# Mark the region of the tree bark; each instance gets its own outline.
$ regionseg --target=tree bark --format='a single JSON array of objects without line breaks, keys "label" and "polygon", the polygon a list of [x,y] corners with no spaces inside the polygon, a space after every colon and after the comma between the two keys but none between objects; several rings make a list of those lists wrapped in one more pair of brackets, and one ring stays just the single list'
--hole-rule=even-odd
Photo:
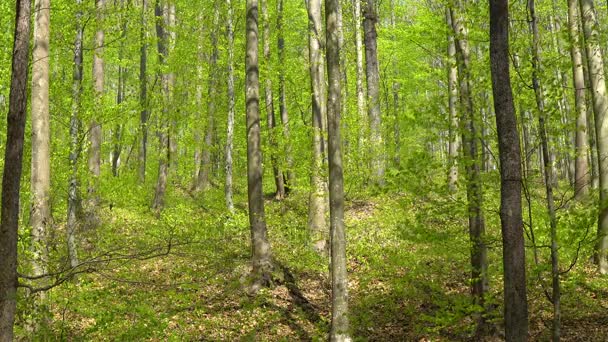
[{"label": "tree bark", "polygon": [[252,274],[254,281],[252,289],[255,290],[261,287],[271,285],[271,271],[272,267],[270,245],[268,241],[266,224],[264,214],[264,206],[262,182],[262,168],[260,134],[259,89],[258,44],[258,0],[247,0],[246,5],[246,103],[247,141],[247,166],[249,219],[251,230],[252,252]]},{"label": "tree bark", "polygon": [[600,194],[598,228],[597,241],[595,249],[598,266],[598,271],[602,274],[608,274],[608,262],[607,258],[608,246],[608,125],[608,117],[605,116],[608,109],[608,98],[606,89],[603,56],[599,43],[599,33],[597,15],[592,0],[580,0],[580,8],[582,16],[587,55],[589,79],[591,86],[593,101],[593,105],[595,116],[595,122]]},{"label": "tree bark", "polygon": [[319,252],[324,253],[328,251],[327,243],[329,230],[328,217],[328,204],[327,183],[325,169],[325,149],[323,145],[323,120],[326,116],[326,107],[325,66],[322,48],[323,29],[322,24],[321,0],[307,0],[307,5],[309,25],[309,68],[311,83],[312,121],[312,138],[313,156],[311,172],[311,191],[309,195],[308,228],[311,235],[314,248]]},{"label": "tree bark", "polygon": [[454,34],[452,28],[452,20],[449,8],[446,8],[446,21],[449,28],[448,33],[448,48],[447,52],[448,58],[448,95],[449,117],[449,124],[448,159],[449,163],[448,180],[448,191],[453,192],[457,191],[458,175],[458,159],[460,147],[460,142],[458,129],[459,127],[457,107],[458,95],[458,72],[456,58],[456,50],[454,38]]},{"label": "tree bark", "polygon": [[573,81],[576,111],[576,132],[575,145],[576,149],[575,162],[575,197],[580,198],[588,193],[590,184],[589,169],[587,158],[588,147],[587,124],[587,114],[586,97],[583,62],[583,57],[581,49],[580,34],[579,24],[580,20],[579,9],[577,0],[568,0],[568,26],[571,46],[570,50],[572,63]]},{"label": "tree bark", "polygon": [[[160,123],[159,134],[159,147],[160,152],[159,161],[159,169],[152,209],[159,212],[165,207],[164,199],[166,190],[169,168],[170,150],[168,116],[169,112],[170,90],[170,75],[163,70],[160,75],[161,82],[162,102],[162,113],[159,119]],[[165,27],[169,20],[168,6],[163,6],[160,0],[156,0],[155,8],[156,26],[159,66],[166,66],[168,55],[168,34]]]},{"label": "tree bark", "polygon": [[147,41],[147,22],[148,0],[142,0],[140,37],[140,68],[139,72],[140,92],[139,96],[140,108],[140,124],[141,142],[139,148],[139,157],[138,180],[141,185],[145,182],[146,175],[147,153],[148,131],[148,120],[149,114],[148,110],[147,87],[147,50],[148,46]]},{"label": "tree bark", "polygon": [[50,0],[35,0],[35,7],[34,36],[33,52],[31,100],[32,114],[32,161],[31,180],[32,202],[30,221],[32,228],[33,276],[39,276],[45,272],[47,255],[46,242],[46,237],[52,222],[50,207],[50,125],[49,102],[49,88]]},{"label": "tree bark", "polygon": [[11,82],[9,100],[9,111],[7,117],[6,145],[4,159],[0,221],[0,341],[13,341],[13,326],[16,309],[17,283],[17,252],[20,194],[24,137],[27,106],[27,91],[29,56],[30,18],[31,5],[29,0],[16,0],[16,14],[12,57]]},{"label": "tree bark", "polygon": [[540,83],[539,76],[542,72],[539,47],[540,41],[535,10],[535,0],[528,0],[528,6],[530,18],[530,26],[532,33],[533,41],[532,48],[533,86],[536,96],[539,113],[539,132],[543,157],[547,207],[550,220],[551,250],[552,270],[552,286],[553,290],[551,298],[553,305],[554,313],[552,331],[552,340],[556,342],[560,341],[561,310],[560,309],[560,288],[559,271],[557,243],[556,238],[557,221],[553,196],[554,174],[550,163],[552,159],[550,155],[545,123],[547,115],[544,108],[543,94],[543,89]]},{"label": "tree bark", "polygon": [[327,104],[329,171],[330,223],[332,296],[332,314],[330,336],[330,341],[350,341],[348,311],[348,287],[346,263],[346,242],[344,220],[344,201],[343,172],[340,127],[341,103],[341,86],[340,49],[338,29],[340,25],[339,6],[339,0],[327,0],[325,9],[326,13],[326,38],[327,46],[326,55],[329,86]]},{"label": "tree bark", "polygon": [[[354,17],[355,23],[354,27],[355,33],[356,61],[356,78],[357,100],[358,116],[360,124],[360,129],[363,133],[367,131],[366,119],[366,96],[365,89],[363,86],[364,79],[363,62],[363,49],[362,26],[361,4],[361,0],[354,0],[353,6],[354,8]],[[363,152],[363,140],[364,134],[360,134],[358,138],[359,149],[359,153]]]},{"label": "tree bark", "polygon": [[363,15],[363,25],[365,33],[365,37],[364,41],[365,45],[368,104],[368,113],[370,125],[370,135],[372,167],[372,178],[374,183],[381,186],[384,184],[384,153],[381,122],[380,99],[380,86],[379,67],[377,55],[377,39],[376,24],[378,20],[374,0],[364,0]]},{"label": "tree bark", "polygon": [[477,334],[483,334],[488,326],[483,314],[487,311],[484,297],[488,290],[488,279],[487,270],[488,266],[487,255],[487,248],[485,240],[485,225],[482,208],[483,197],[482,192],[482,182],[480,174],[479,135],[473,105],[473,100],[471,92],[470,65],[470,54],[467,37],[467,30],[464,24],[464,19],[459,11],[463,10],[462,3],[458,1],[457,8],[451,9],[452,22],[455,38],[456,53],[458,69],[460,94],[460,106],[462,112],[461,125],[468,127],[462,129],[462,138],[466,159],[467,189],[467,209],[469,221],[469,231],[471,247],[471,264],[472,294],[474,303],[484,310],[477,316]]},{"label": "tree bark", "polygon": [[270,51],[270,25],[267,4],[267,0],[261,0],[262,14],[264,24],[263,27],[263,52],[267,73],[265,83],[265,100],[269,138],[271,163],[275,182],[276,191],[275,198],[282,199],[285,197],[285,186],[283,176],[279,166],[278,155],[278,146],[275,129],[276,127],[276,121],[274,107],[274,103],[272,81],[272,65]]},{"label": "tree bark", "polygon": [[277,39],[279,67],[279,97],[280,115],[283,131],[282,129],[284,144],[284,152],[287,170],[286,169],[287,176],[284,180],[284,183],[286,194],[292,189],[295,184],[296,178],[295,174],[292,147],[290,139],[289,116],[287,106],[285,79],[285,69],[286,65],[285,56],[285,42],[283,34],[283,0],[277,0]]},{"label": "tree bark", "polygon": [[233,165],[232,153],[233,149],[234,127],[235,88],[234,81],[234,42],[233,19],[233,12],[231,0],[226,0],[228,11],[227,23],[228,47],[228,107],[227,130],[225,153],[225,193],[226,206],[230,212],[234,212],[233,195],[232,183]]}]

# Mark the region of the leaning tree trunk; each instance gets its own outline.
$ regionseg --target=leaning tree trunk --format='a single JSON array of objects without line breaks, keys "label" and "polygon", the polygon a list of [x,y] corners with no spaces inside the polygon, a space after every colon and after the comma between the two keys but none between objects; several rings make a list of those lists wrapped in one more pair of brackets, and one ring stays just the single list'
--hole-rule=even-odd
[{"label": "leaning tree trunk", "polygon": [[474,303],[484,310],[477,315],[477,332],[482,334],[485,330],[487,323],[484,316],[486,310],[485,295],[488,290],[488,279],[487,270],[488,266],[487,255],[487,247],[485,241],[485,225],[482,208],[482,182],[480,174],[479,142],[479,134],[473,106],[473,101],[471,92],[470,65],[470,53],[467,38],[467,30],[461,13],[457,12],[463,10],[462,3],[458,2],[458,9],[451,9],[452,23],[455,36],[455,40],[460,90],[460,102],[462,114],[461,125],[467,125],[465,130],[463,126],[462,139],[466,158],[467,190],[467,209],[469,221],[469,231],[471,246],[471,266],[472,292]]},{"label": "leaning tree trunk", "polygon": [[262,182],[262,168],[260,134],[259,89],[258,46],[258,0],[247,0],[246,7],[246,96],[247,156],[248,195],[249,219],[251,229],[253,292],[261,287],[271,285],[271,271],[272,267],[270,245],[268,240],[266,224],[264,214],[264,204]]},{"label": "leaning tree trunk", "polygon": [[344,220],[344,203],[343,172],[340,129],[341,99],[340,47],[338,29],[340,25],[339,6],[339,0],[327,0],[326,5],[326,54],[328,78],[327,116],[328,124],[329,187],[330,205],[331,274],[332,284],[332,314],[330,336],[330,341],[350,341],[349,332],[348,307],[348,288],[346,262],[346,242]]},{"label": "leaning tree trunk", "polygon": [[377,39],[376,24],[378,20],[374,0],[364,0],[363,15],[364,18],[363,23],[365,34],[366,71],[367,79],[368,103],[369,103],[368,112],[370,127],[372,174],[372,179],[375,184],[380,185],[384,185],[384,152],[382,134],[380,103],[380,86],[379,67],[377,55]]},{"label": "leaning tree trunk", "polygon": [[315,249],[319,252],[326,252],[329,228],[327,218],[328,204],[327,185],[325,169],[325,161],[323,141],[323,120],[326,116],[326,103],[324,63],[322,47],[323,28],[322,23],[321,0],[307,0],[307,6],[309,22],[309,68],[311,83],[312,117],[312,130],[313,156],[311,172],[311,191],[309,196],[308,227]]},{"label": "leaning tree trunk", "polygon": [[492,84],[499,144],[501,184],[501,206],[500,210],[503,244],[504,286],[504,316],[506,341],[526,341],[528,337],[528,317],[526,289],[525,245],[524,247],[521,193],[521,152],[519,142],[519,136],[510,80],[509,63],[509,27],[508,0],[491,0],[490,5],[490,45]]},{"label": "leaning tree trunk", "polygon": [[12,56],[12,68],[9,101],[9,110],[7,118],[6,145],[4,159],[0,221],[0,341],[13,341],[13,326],[16,309],[17,283],[17,256],[18,228],[24,135],[27,105],[27,91],[29,56],[30,18],[30,0],[16,0],[16,15]]},{"label": "leaning tree trunk", "polygon": [[51,225],[50,196],[50,128],[49,99],[49,62],[50,0],[36,0],[35,5],[34,40],[32,57],[35,62],[32,66],[32,86],[31,90],[32,98],[31,102],[32,112],[32,159],[31,182],[32,200],[30,221],[32,228],[33,276],[41,276],[46,271],[46,236]]},{"label": "leaning tree trunk", "polygon": [[232,177],[233,171],[233,164],[232,153],[233,149],[234,127],[235,86],[234,83],[234,42],[233,19],[233,12],[231,0],[227,0],[226,2],[228,10],[227,24],[228,46],[228,98],[228,108],[227,131],[225,151],[225,168],[226,172],[225,177],[225,190],[224,188],[226,205],[230,212],[234,212],[233,193],[232,185],[233,181]]},{"label": "leaning tree trunk", "polygon": [[598,228],[597,241],[595,249],[599,272],[602,274],[608,274],[608,262],[607,258],[608,246],[608,125],[608,118],[606,114],[608,110],[608,96],[606,92],[606,88],[603,57],[599,42],[600,37],[599,33],[597,15],[592,0],[580,0],[580,8],[582,16],[587,55],[589,77],[593,100],[593,105],[595,117],[595,124],[599,179],[600,194]]},{"label": "leaning tree trunk", "polygon": [[568,24],[571,46],[570,50],[571,54],[573,77],[573,84],[575,96],[576,114],[576,133],[575,144],[576,148],[575,163],[575,194],[578,199],[588,193],[590,180],[587,156],[588,148],[587,123],[587,118],[586,93],[584,76],[583,57],[581,48],[579,24],[580,20],[578,4],[577,0],[568,0]]}]

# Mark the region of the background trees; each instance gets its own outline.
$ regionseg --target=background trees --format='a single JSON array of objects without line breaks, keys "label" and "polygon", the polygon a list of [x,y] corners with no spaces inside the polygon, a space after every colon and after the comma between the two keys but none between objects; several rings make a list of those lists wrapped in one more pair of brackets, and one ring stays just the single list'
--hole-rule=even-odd
[{"label": "background trees", "polygon": [[[58,0],[49,7],[39,0],[34,23],[31,95],[19,101],[31,101],[32,123],[25,126],[23,173],[19,203],[11,202],[19,221],[16,335],[76,339],[278,339],[323,339],[329,334],[379,340],[468,339],[484,334],[501,334],[503,318],[509,338],[524,338],[527,319],[530,339],[547,339],[552,332],[541,323],[556,308],[561,287],[562,336],[585,336],[589,341],[605,332],[594,317],[603,312],[605,279],[588,268],[588,257],[596,253],[603,273],[603,191],[592,188],[594,178],[603,184],[602,71],[607,4],[587,1],[551,2],[533,2],[479,1],[227,1],[143,0],[70,2]],[[0,61],[11,60],[16,8],[2,1],[0,13]],[[0,62],[0,120],[10,111],[11,64]],[[36,312],[31,294],[48,293],[48,306]],[[0,129],[0,152],[9,151],[9,136]],[[36,333],[23,331],[32,318],[42,318]],[[8,158],[0,160],[0,170],[10,171],[15,164]],[[242,297],[243,287],[256,290],[256,296]],[[54,27],[45,38],[45,23]]]}]

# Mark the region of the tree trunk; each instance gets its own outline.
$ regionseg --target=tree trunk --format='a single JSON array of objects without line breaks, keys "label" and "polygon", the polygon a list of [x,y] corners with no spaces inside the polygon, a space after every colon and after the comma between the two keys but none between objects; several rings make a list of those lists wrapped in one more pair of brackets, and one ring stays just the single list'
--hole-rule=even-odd
[{"label": "tree trunk", "polygon": [[207,126],[204,141],[204,146],[202,152],[200,169],[195,187],[195,191],[206,190],[210,188],[211,155],[211,151],[213,147],[214,139],[215,120],[216,112],[216,102],[215,102],[218,74],[217,70],[218,50],[217,36],[218,34],[217,30],[219,21],[219,8],[217,0],[214,7],[213,29],[211,31],[211,39],[212,53],[210,57],[209,64],[210,70],[208,88]]},{"label": "tree trunk", "polygon": [[264,204],[262,182],[262,168],[260,134],[259,89],[258,44],[258,0],[247,0],[246,5],[246,104],[247,142],[247,166],[249,219],[251,230],[252,252],[252,274],[254,281],[252,289],[256,290],[262,286],[268,286],[271,282],[271,271],[272,267],[270,245],[268,241],[266,224],[264,214]]},{"label": "tree trunk", "polygon": [[271,66],[270,43],[270,28],[268,11],[267,6],[267,0],[261,0],[262,14],[264,24],[263,29],[263,49],[264,59],[266,64],[267,72],[265,83],[265,99],[269,136],[270,154],[273,173],[275,181],[276,191],[275,196],[277,199],[281,199],[285,197],[285,188],[283,176],[279,168],[279,163],[277,155],[278,151],[278,147],[275,129],[276,123],[272,85],[272,76],[273,74]]},{"label": "tree trunk", "polygon": [[[113,177],[118,177],[118,169],[120,165],[120,155],[122,151],[122,141],[124,125],[121,123],[117,123],[113,133],[113,147],[111,164]],[[119,65],[118,72],[118,80],[116,102],[119,109],[125,98],[125,93],[127,74],[126,75],[127,69],[121,65]],[[118,53],[119,64],[122,64],[125,47],[125,39],[127,35],[127,27],[128,29],[127,18],[123,15],[121,15],[119,20],[121,21],[121,38],[120,49]],[[125,11],[125,0],[120,0],[121,11]]]},{"label": "tree trunk", "polygon": [[499,145],[501,184],[501,206],[500,210],[503,244],[504,288],[504,316],[506,341],[526,341],[528,337],[528,316],[526,290],[526,275],[521,196],[521,152],[519,144],[519,137],[510,81],[509,62],[509,26],[508,0],[491,0],[490,5],[490,51],[493,94]]},{"label": "tree trunk", "polygon": [[147,87],[147,34],[147,16],[148,0],[142,0],[141,18],[140,41],[141,45],[140,50],[140,71],[139,75],[140,89],[140,124],[141,140],[139,152],[139,160],[138,177],[139,183],[144,183],[146,175],[147,152],[148,130],[148,123],[147,125],[149,114],[148,110]]},{"label": "tree trunk", "polygon": [[377,55],[377,41],[376,24],[378,20],[374,0],[364,0],[363,15],[364,18],[363,23],[365,34],[366,67],[368,100],[369,102],[368,113],[370,125],[370,134],[372,166],[372,178],[374,183],[381,186],[384,185],[384,152],[382,134],[380,104],[380,88],[379,67]]},{"label": "tree trunk", "polygon": [[324,62],[322,47],[323,28],[322,23],[321,0],[307,0],[307,6],[309,22],[309,67],[311,83],[313,154],[311,173],[311,191],[309,197],[308,228],[311,235],[314,247],[318,252],[325,253],[329,250],[327,244],[329,229],[327,217],[328,206],[327,183],[325,171],[325,149],[323,145],[323,120],[326,116],[326,98]]},{"label": "tree trunk", "polygon": [[583,57],[581,49],[580,34],[579,25],[580,21],[579,10],[577,0],[568,0],[568,24],[571,47],[571,54],[573,77],[573,84],[575,96],[576,114],[576,134],[575,177],[575,196],[579,199],[587,194],[590,182],[588,162],[587,161],[588,144],[587,127],[587,114],[586,97],[583,62]]},{"label": "tree trunk", "polygon": [[545,124],[546,113],[544,107],[544,103],[542,95],[543,91],[539,78],[542,71],[541,67],[539,46],[540,42],[536,17],[535,12],[535,4],[534,0],[528,0],[528,5],[533,42],[532,46],[533,86],[536,96],[539,113],[539,132],[541,143],[544,167],[544,175],[547,200],[547,210],[549,215],[550,221],[552,272],[552,281],[553,287],[552,298],[554,313],[552,331],[552,339],[556,342],[560,341],[560,322],[561,318],[560,303],[560,291],[559,274],[558,253],[556,237],[557,222],[553,197],[554,174],[550,165],[551,158],[549,151],[547,135]]},{"label": "tree trunk", "polygon": [[0,221],[0,341],[13,341],[13,326],[16,309],[17,283],[17,252],[19,212],[24,136],[27,106],[27,91],[29,56],[30,18],[30,9],[31,5],[29,0],[16,0],[16,15],[12,56],[12,63],[11,82],[9,100],[9,111],[7,117],[6,145],[4,159]]},{"label": "tree trunk", "polygon": [[[366,96],[365,89],[363,86],[364,79],[363,62],[363,48],[362,27],[361,4],[361,0],[354,0],[354,17],[355,23],[354,27],[355,33],[356,61],[356,78],[357,100],[358,116],[360,124],[360,132],[367,132],[366,117]],[[364,141],[363,143],[364,134],[360,134],[358,138],[359,149],[359,153],[362,153],[364,148]]]},{"label": "tree trunk", "polygon": [[608,246],[608,130],[608,119],[605,114],[608,110],[608,98],[606,90],[604,67],[602,52],[599,43],[599,34],[597,16],[592,0],[580,0],[580,8],[582,16],[587,55],[589,77],[591,86],[595,119],[595,123],[599,178],[600,195],[597,243],[595,249],[599,272],[602,274],[608,273],[608,262],[607,258]]},{"label": "tree trunk", "polygon": [[[95,106],[101,110],[103,109],[104,77],[104,62],[103,58],[104,42],[104,33],[103,28],[105,5],[105,0],[95,0],[96,8],[96,24],[97,29],[94,40],[93,77],[95,100]],[[88,165],[92,178],[89,184],[88,191],[88,210],[95,213],[98,200],[96,193],[99,181],[101,160],[102,126],[94,116],[90,122],[89,131],[89,139],[90,145]]]},{"label": "tree trunk", "polygon": [[283,0],[277,0],[277,34],[279,69],[279,96],[280,116],[283,128],[284,147],[285,161],[286,159],[287,175],[286,180],[284,180],[286,194],[292,189],[295,184],[295,174],[292,147],[290,139],[289,119],[287,105],[285,81],[285,66],[286,68],[283,28]]},{"label": "tree trunk", "polygon": [[49,102],[49,64],[50,0],[35,0],[34,40],[32,58],[34,62],[32,66],[32,87],[31,91],[32,123],[32,160],[31,181],[32,201],[30,221],[32,229],[33,276],[38,276],[45,273],[47,256],[46,241],[47,232],[51,226],[52,220],[50,208],[50,125]]},{"label": "tree trunk", "polygon": [[330,341],[350,341],[349,332],[348,307],[348,288],[346,263],[346,242],[344,220],[344,203],[343,172],[340,129],[341,97],[340,47],[339,43],[338,28],[341,24],[339,13],[339,0],[326,0],[326,36],[327,48],[326,55],[329,86],[327,104],[329,171],[330,221],[332,297],[332,314],[330,336]]},{"label": "tree trunk", "polygon": [[225,194],[226,206],[230,212],[234,212],[233,195],[232,184],[233,164],[232,153],[233,149],[234,127],[235,88],[234,81],[234,42],[233,19],[233,12],[231,0],[227,0],[228,14],[227,20],[228,50],[228,108],[227,131],[225,151],[225,168],[226,172],[225,179]]},{"label": "tree trunk", "polygon": [[[480,174],[479,135],[473,105],[471,90],[470,67],[470,53],[467,38],[467,32],[462,15],[452,8],[452,21],[455,38],[456,53],[460,88],[460,103],[462,112],[461,125],[466,124],[467,128],[462,130],[463,134],[462,139],[466,158],[467,190],[467,209],[469,221],[469,231],[471,246],[471,264],[472,294],[474,303],[484,310],[477,316],[477,333],[485,332],[487,323],[485,320],[484,315],[487,310],[484,297],[488,290],[488,279],[487,270],[488,266],[487,255],[487,247],[485,241],[485,225],[482,208],[482,182]],[[463,11],[462,4],[458,1],[458,10]]]},{"label": "tree trunk", "polygon": [[[170,151],[168,117],[169,112],[170,88],[170,75],[162,71],[160,77],[161,81],[162,103],[162,112],[159,119],[160,123],[159,134],[159,147],[160,152],[159,161],[159,169],[152,208],[159,213],[164,207],[164,199],[166,190],[169,166]],[[155,8],[156,24],[157,41],[159,65],[163,66],[167,63],[168,53],[168,34],[165,28],[165,23],[168,23],[168,8],[161,5],[161,0],[156,0]]]},{"label": "tree trunk", "polygon": [[458,173],[458,159],[460,147],[460,142],[458,128],[459,126],[457,108],[458,94],[458,72],[456,58],[456,49],[454,39],[454,34],[452,28],[452,21],[449,8],[446,8],[446,21],[449,28],[448,33],[448,48],[447,52],[448,56],[448,80],[449,112],[449,124],[448,159],[449,163],[448,180],[448,191],[453,192],[457,191]]}]

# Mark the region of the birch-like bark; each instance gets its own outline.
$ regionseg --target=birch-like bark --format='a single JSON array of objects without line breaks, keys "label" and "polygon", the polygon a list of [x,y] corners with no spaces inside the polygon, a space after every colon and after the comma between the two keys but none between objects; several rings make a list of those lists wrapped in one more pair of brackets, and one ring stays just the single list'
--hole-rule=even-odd
[{"label": "birch-like bark", "polygon": [[450,192],[455,192],[457,188],[458,176],[458,158],[460,147],[458,111],[457,105],[458,97],[458,72],[456,58],[456,50],[452,25],[452,20],[449,8],[446,7],[446,22],[448,26],[448,47],[447,52],[448,58],[447,62],[448,70],[448,95],[449,121],[448,160],[449,164],[448,177],[448,188]]},{"label": "birch-like bark", "polygon": [[232,185],[233,181],[232,177],[233,173],[233,161],[232,157],[234,133],[234,111],[235,101],[234,68],[234,42],[233,19],[233,12],[231,0],[226,0],[228,11],[227,24],[228,46],[228,90],[228,107],[227,130],[225,153],[225,194],[226,206],[230,212],[234,212],[233,195]]}]

